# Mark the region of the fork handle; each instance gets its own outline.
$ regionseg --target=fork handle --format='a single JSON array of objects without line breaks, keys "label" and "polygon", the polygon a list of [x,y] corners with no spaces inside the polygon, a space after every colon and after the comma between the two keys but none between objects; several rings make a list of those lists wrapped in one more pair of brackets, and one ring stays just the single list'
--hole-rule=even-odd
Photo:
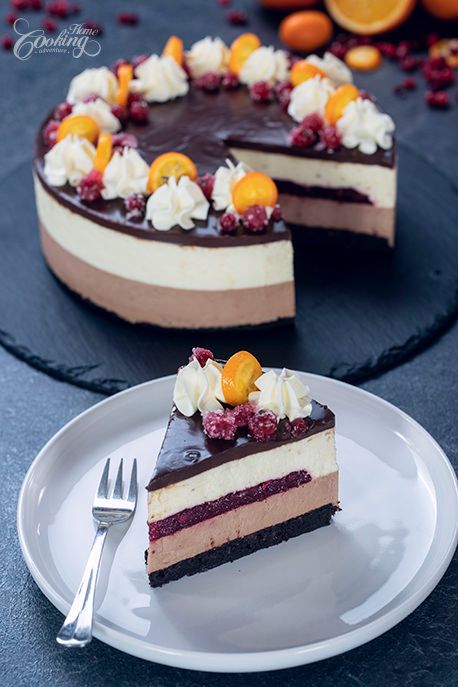
[{"label": "fork handle", "polygon": [[97,578],[104,544],[109,525],[105,523],[99,523],[88,559],[81,581],[69,612],[56,638],[58,644],[68,647],[77,647],[82,648],[91,642],[95,592]]}]

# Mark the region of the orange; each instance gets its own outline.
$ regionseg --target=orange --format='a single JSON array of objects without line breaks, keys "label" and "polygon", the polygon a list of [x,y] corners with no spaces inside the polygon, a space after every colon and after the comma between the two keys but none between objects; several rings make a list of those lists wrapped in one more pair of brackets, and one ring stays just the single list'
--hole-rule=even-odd
[{"label": "orange", "polygon": [[102,173],[105,169],[109,162],[111,158],[112,152],[112,138],[110,134],[102,133],[99,137],[97,144],[96,153],[94,163],[94,168]]},{"label": "orange", "polygon": [[232,199],[234,206],[238,213],[243,214],[251,205],[258,205],[272,207],[276,204],[278,197],[278,191],[276,186],[272,179],[263,173],[257,172],[249,172],[236,183],[232,190]]},{"label": "orange", "polygon": [[318,67],[310,63],[305,60],[300,60],[292,66],[290,73],[290,82],[294,87],[307,80],[316,76],[326,77],[326,73]]},{"label": "orange", "polygon": [[98,137],[100,132],[98,123],[91,117],[86,115],[73,115],[62,120],[57,131],[57,141],[59,142],[69,135],[75,135],[87,139],[94,144]]},{"label": "orange", "polygon": [[289,11],[303,9],[312,7],[318,4],[319,0],[259,0],[259,3],[264,7],[268,9],[280,10]]},{"label": "orange", "polygon": [[239,351],[229,358],[223,369],[222,376],[222,388],[224,397],[227,403],[234,406],[248,402],[248,394],[256,390],[255,382],[263,373],[260,363],[252,354],[247,351]]},{"label": "orange", "polygon": [[154,160],[150,168],[148,183],[148,187],[150,191],[154,191],[166,182],[169,177],[174,177],[178,180],[181,177],[186,175],[192,180],[196,179],[198,175],[194,162],[187,156],[178,152],[169,152],[161,155]]},{"label": "orange", "polygon": [[405,21],[411,13],[417,0],[325,0],[326,8],[336,23],[351,32],[363,35],[372,35],[391,30]]},{"label": "orange", "polygon": [[316,11],[302,11],[293,13],[281,21],[279,28],[279,36],[282,42],[290,49],[302,52],[311,52],[321,47],[330,41],[333,31],[332,23],[328,16],[322,12]]},{"label": "orange", "polygon": [[348,103],[358,98],[359,94],[357,87],[352,84],[344,84],[337,88],[335,92],[330,96],[325,106],[324,113],[324,118],[328,124],[335,125],[337,121],[342,115],[344,110]]},{"label": "orange", "polygon": [[429,56],[434,58],[439,57],[444,57],[448,64],[452,68],[458,68],[458,38],[453,39],[442,39],[430,46],[429,51]]},{"label": "orange", "polygon": [[127,107],[129,92],[129,84],[133,77],[133,68],[131,64],[123,64],[118,67],[117,75],[118,81],[118,89],[116,99],[118,104],[123,107]]},{"label": "orange", "polygon": [[161,56],[170,56],[181,66],[183,65],[184,57],[184,52],[183,43],[182,39],[176,36],[170,36],[165,45]]},{"label": "orange", "polygon": [[252,33],[244,33],[234,40],[230,47],[230,50],[228,66],[230,71],[236,74],[238,74],[244,63],[251,53],[261,46],[261,42],[258,36]]},{"label": "orange", "polygon": [[350,68],[360,70],[372,70],[377,68],[381,65],[382,57],[380,50],[374,46],[367,46],[363,45],[349,49],[345,56],[345,62]]},{"label": "orange", "polygon": [[458,19],[458,0],[422,0],[422,3],[426,10],[436,17],[442,19],[452,19],[450,20]]}]

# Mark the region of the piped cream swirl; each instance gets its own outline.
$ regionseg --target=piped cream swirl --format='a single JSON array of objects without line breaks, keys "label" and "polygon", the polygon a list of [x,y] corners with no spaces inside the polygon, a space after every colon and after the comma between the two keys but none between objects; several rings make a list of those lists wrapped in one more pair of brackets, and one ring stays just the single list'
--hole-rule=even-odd
[{"label": "piped cream swirl", "polygon": [[308,417],[311,414],[312,408],[309,388],[301,382],[297,376],[292,372],[284,368],[280,374],[272,370],[265,373],[255,382],[256,386],[259,390],[251,393],[248,399],[257,405],[260,410],[269,410],[275,413],[279,419],[287,418],[292,421],[298,418]]},{"label": "piped cream swirl", "polygon": [[191,417],[198,410],[201,412],[219,410],[223,408],[222,403],[224,399],[221,382],[221,366],[213,360],[207,360],[205,366],[201,367],[198,361],[194,359],[178,371],[173,394],[173,400],[177,408],[184,416]]}]

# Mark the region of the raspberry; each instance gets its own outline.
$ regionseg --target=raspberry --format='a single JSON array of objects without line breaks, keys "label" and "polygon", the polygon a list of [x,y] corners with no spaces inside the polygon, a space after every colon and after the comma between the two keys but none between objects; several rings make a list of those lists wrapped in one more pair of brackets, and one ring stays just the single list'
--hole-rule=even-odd
[{"label": "raspberry", "polygon": [[265,207],[258,205],[251,205],[243,214],[242,221],[246,229],[251,233],[257,233],[263,231],[268,223],[267,213]]},{"label": "raspberry", "polygon": [[414,57],[409,55],[402,60],[400,61],[399,65],[402,70],[408,72],[413,72],[419,67],[420,63],[418,59]]},{"label": "raspberry", "polygon": [[55,145],[56,141],[57,133],[59,126],[59,121],[51,119],[45,126],[42,133],[43,140],[46,146],[50,148]]},{"label": "raspberry", "polygon": [[257,411],[257,407],[251,403],[245,403],[234,407],[231,411],[234,418],[236,424],[238,428],[241,428],[247,426],[250,419]]},{"label": "raspberry", "polygon": [[327,50],[331,53],[336,57],[341,60],[343,60],[348,50],[347,46],[342,43],[338,41],[334,41]]},{"label": "raspberry", "polygon": [[226,13],[226,19],[230,24],[240,26],[246,25],[248,21],[248,16],[246,12],[242,10],[232,10]]},{"label": "raspberry", "polygon": [[13,12],[10,12],[6,14],[5,19],[6,24],[13,26],[15,22],[18,18],[18,15]]},{"label": "raspberry", "polygon": [[219,410],[221,411],[208,411],[203,413],[202,418],[203,428],[208,437],[215,439],[234,440],[237,429],[237,425],[231,411]]},{"label": "raspberry", "polygon": [[41,27],[46,31],[50,33],[56,32],[57,28],[57,24],[53,19],[49,18],[44,18],[41,23]]},{"label": "raspberry", "polygon": [[273,92],[272,88],[268,82],[264,81],[256,81],[250,88],[250,96],[254,102],[263,103],[270,102],[273,96]]},{"label": "raspberry", "polygon": [[47,12],[52,15],[62,19],[67,17],[70,13],[70,9],[66,0],[58,0],[55,2],[51,2],[47,4],[46,9]]},{"label": "raspberry", "polygon": [[124,199],[124,205],[126,212],[126,217],[128,220],[135,219],[143,219],[145,211],[146,203],[144,196],[141,194],[134,194]]},{"label": "raspberry", "polygon": [[94,35],[98,35],[99,36],[103,34],[103,26],[99,23],[95,21],[91,20],[85,20],[82,24],[83,28],[87,29],[94,32],[93,36]]},{"label": "raspberry", "polygon": [[222,234],[227,234],[232,232],[235,228],[237,224],[237,219],[234,214],[227,212],[220,217],[220,230]]},{"label": "raspberry", "polygon": [[208,359],[214,360],[214,354],[208,349],[200,347],[193,347],[192,350],[191,356],[189,357],[189,361],[196,359],[201,367],[204,367]]},{"label": "raspberry", "polygon": [[315,133],[311,130],[298,125],[291,130],[290,135],[290,141],[292,145],[302,148],[306,148],[311,146],[315,143],[316,139]]},{"label": "raspberry", "polygon": [[149,118],[149,108],[147,102],[143,100],[138,100],[131,103],[129,107],[129,115],[131,119],[137,123],[144,124],[148,122]]},{"label": "raspberry", "polygon": [[285,419],[279,421],[278,426],[276,439],[282,441],[291,439],[291,425],[289,421]]},{"label": "raspberry", "polygon": [[10,0],[11,5],[17,10],[22,11],[27,10],[29,5],[28,0]]},{"label": "raspberry", "polygon": [[132,26],[138,24],[139,20],[139,16],[135,13],[131,12],[119,12],[117,15],[117,20],[119,24]]},{"label": "raspberry", "polygon": [[133,134],[127,133],[112,134],[112,142],[113,152],[120,151],[125,147],[134,148],[138,148],[138,143],[137,138]]},{"label": "raspberry", "polygon": [[404,89],[408,91],[415,90],[417,86],[417,84],[416,80],[412,77],[406,77],[402,82],[402,84],[401,84]]},{"label": "raspberry", "polygon": [[396,47],[393,43],[389,42],[380,42],[376,44],[378,48],[384,57],[391,59],[393,59],[396,55]]},{"label": "raspberry", "polygon": [[280,105],[283,110],[287,110],[289,104],[291,91],[292,91],[292,85],[289,81],[285,81],[278,84],[275,89],[275,93]]},{"label": "raspberry", "polygon": [[395,53],[396,59],[401,60],[402,60],[409,55],[411,51],[411,47],[409,42],[404,40],[405,41],[400,41],[400,42],[397,47]]},{"label": "raspberry", "polygon": [[234,90],[239,87],[240,83],[238,77],[235,73],[229,71],[224,74],[221,82],[223,89],[228,90]]},{"label": "raspberry", "polygon": [[87,202],[93,202],[97,200],[101,197],[101,191],[103,187],[102,173],[95,169],[92,169],[87,176],[82,179],[77,187],[77,191],[81,199]]},{"label": "raspberry", "polygon": [[218,0],[218,4],[222,7],[225,7],[230,5],[231,4],[231,0]]},{"label": "raspberry", "polygon": [[302,120],[300,125],[305,129],[307,129],[313,132],[317,133],[324,127],[324,123],[321,117],[318,113],[311,113]]},{"label": "raspberry", "polygon": [[272,411],[266,410],[261,410],[254,414],[248,421],[248,429],[251,436],[255,441],[267,441],[275,438],[277,431],[277,417]]},{"label": "raspberry", "polygon": [[118,70],[121,66],[130,64],[128,60],[124,58],[118,58],[111,66],[110,68],[113,73],[117,76],[118,76]]},{"label": "raspberry", "polygon": [[311,422],[306,418],[298,418],[291,422],[291,436],[296,439],[299,438],[305,434],[309,428]]},{"label": "raspberry", "polygon": [[1,45],[4,50],[11,50],[14,44],[14,41],[12,37],[8,35],[4,35],[1,39]]},{"label": "raspberry", "polygon": [[214,180],[214,175],[206,173],[208,174],[203,175],[198,178],[197,182],[207,200],[210,200],[212,195],[214,184],[215,178]]},{"label": "raspberry", "polygon": [[273,209],[272,213],[271,218],[273,222],[278,222],[282,220],[282,211],[280,205],[276,204]]},{"label": "raspberry", "polygon": [[194,80],[194,85],[198,88],[208,92],[215,92],[219,89],[221,82],[221,75],[211,72],[209,72]]},{"label": "raspberry", "polygon": [[111,107],[111,111],[114,116],[122,122],[125,123],[128,118],[129,114],[127,108],[123,107],[122,105],[116,104]]},{"label": "raspberry", "polygon": [[444,91],[427,91],[425,95],[425,100],[428,106],[435,109],[447,109],[449,106],[449,99],[448,94]]},{"label": "raspberry", "polygon": [[37,11],[39,11],[43,9],[43,5],[42,0],[29,0],[29,4],[32,10]]},{"label": "raspberry", "polygon": [[128,106],[129,106],[134,102],[144,102],[144,100],[143,95],[139,92],[129,92],[128,97]]},{"label": "raspberry", "polygon": [[60,121],[72,113],[73,108],[71,104],[67,102],[62,102],[57,105],[54,110],[53,115],[54,119]]},{"label": "raspberry", "polygon": [[141,64],[146,61],[149,57],[149,55],[145,54],[141,55],[139,55],[134,57],[132,60],[132,64],[134,71]]},{"label": "raspberry", "polygon": [[341,141],[340,136],[335,126],[325,126],[320,132],[320,140],[327,150],[336,150],[340,145]]}]

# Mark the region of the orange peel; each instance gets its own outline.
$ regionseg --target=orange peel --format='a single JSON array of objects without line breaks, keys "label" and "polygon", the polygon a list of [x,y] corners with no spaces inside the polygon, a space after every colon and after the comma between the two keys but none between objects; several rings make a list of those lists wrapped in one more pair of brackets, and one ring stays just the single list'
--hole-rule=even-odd
[{"label": "orange peel", "polygon": [[94,168],[103,173],[111,158],[112,152],[112,139],[111,135],[106,133],[101,133],[98,139],[95,158],[94,161]]},{"label": "orange peel", "polygon": [[176,61],[179,66],[183,66],[184,58],[184,49],[183,40],[175,35],[171,35],[168,39],[163,49],[162,54],[163,57],[170,56]]}]

